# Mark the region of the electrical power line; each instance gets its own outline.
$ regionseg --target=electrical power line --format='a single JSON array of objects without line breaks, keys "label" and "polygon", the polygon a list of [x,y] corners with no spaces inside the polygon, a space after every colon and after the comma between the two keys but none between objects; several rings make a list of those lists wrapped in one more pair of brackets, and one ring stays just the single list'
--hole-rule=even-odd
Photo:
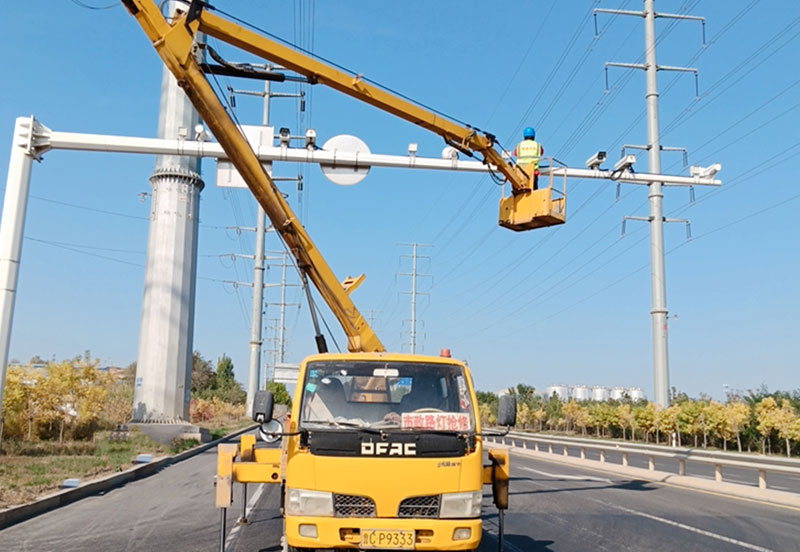
[{"label": "electrical power line", "polygon": [[111,9],[122,5],[118,2],[116,2],[102,6],[96,6],[88,4],[80,0],[69,0],[74,4],[82,8],[90,10],[98,11]]}]

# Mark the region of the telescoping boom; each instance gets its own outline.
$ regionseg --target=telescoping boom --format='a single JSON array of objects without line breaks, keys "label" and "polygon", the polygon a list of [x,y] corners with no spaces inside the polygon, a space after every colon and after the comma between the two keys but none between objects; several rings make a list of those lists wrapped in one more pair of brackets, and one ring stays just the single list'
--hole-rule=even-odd
[{"label": "telescoping boom", "polygon": [[214,14],[206,2],[193,0],[186,11],[167,21],[153,0],[122,0],[129,12],[135,17],[163,61],[220,144],[294,256],[302,273],[310,279],[332,310],[348,339],[348,351],[377,352],[385,350],[383,345],[348,296],[356,285],[340,283],[263,167],[243,134],[227,112],[207,79],[197,55],[196,34],[202,33],[272,62],[304,76],[312,83],[323,84],[441,135],[448,144],[470,155],[477,154],[510,184],[513,194],[501,200],[499,224],[514,230],[525,230],[564,222],[564,197],[552,198],[552,187],[533,191],[532,176],[515,163],[506,160],[495,148],[494,136],[454,122],[367,82],[360,77],[351,75]]}]

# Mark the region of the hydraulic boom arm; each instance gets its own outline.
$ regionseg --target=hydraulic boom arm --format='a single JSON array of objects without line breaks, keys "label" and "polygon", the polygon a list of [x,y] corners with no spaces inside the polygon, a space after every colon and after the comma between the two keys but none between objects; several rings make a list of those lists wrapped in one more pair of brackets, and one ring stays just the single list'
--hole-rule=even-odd
[{"label": "hydraulic boom arm", "polygon": [[122,0],[126,7],[136,18],[162,59],[232,162],[296,259],[298,267],[309,277],[333,312],[348,338],[348,351],[384,351],[383,345],[348,296],[348,291],[338,280],[259,161],[246,139],[227,113],[211,87],[197,61],[193,50],[194,36],[198,31],[200,20],[189,21],[186,15],[169,24],[152,0]]},{"label": "hydraulic boom arm", "polygon": [[[438,134],[450,145],[470,155],[478,152],[486,164],[501,174],[510,183],[513,194],[501,201],[500,224],[514,230],[524,230],[563,222],[563,199],[550,201],[550,190],[532,191],[532,176],[516,164],[505,160],[495,148],[494,136],[454,122],[363,80],[294,50],[212,13],[213,8],[201,0],[192,0],[185,13],[178,13],[169,24],[153,0],[121,0],[129,12],[135,17],[166,66],[171,72],[269,217],[294,256],[301,271],[310,278],[340,323],[348,339],[348,351],[383,351],[384,347],[347,295],[355,287],[341,285],[261,164],[243,134],[223,107],[206,77],[196,54],[195,35],[202,33],[272,62],[306,77],[313,84],[323,84]],[[548,216],[556,209],[556,218]]]}]

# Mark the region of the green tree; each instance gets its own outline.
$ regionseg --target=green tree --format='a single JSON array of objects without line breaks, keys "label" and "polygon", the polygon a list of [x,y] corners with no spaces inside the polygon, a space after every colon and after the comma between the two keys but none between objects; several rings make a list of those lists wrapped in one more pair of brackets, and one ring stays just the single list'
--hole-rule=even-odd
[{"label": "green tree", "polygon": [[58,425],[58,436],[59,442],[63,442],[65,430],[71,425],[77,413],[74,408],[76,400],[76,375],[72,361],[64,361],[59,363],[53,362],[47,365],[45,378],[41,380],[37,386],[37,390],[42,408],[43,421],[52,427],[54,423]]},{"label": "green tree", "polygon": [[487,404],[490,409],[496,414],[498,406],[499,400],[498,395],[492,392],[482,391],[476,391],[476,397],[479,404]]},{"label": "green tree", "polygon": [[540,407],[532,412],[532,417],[537,423],[537,431],[542,431],[544,422],[546,420],[547,416],[546,410],[542,407]]},{"label": "green tree", "polygon": [[634,421],[632,409],[630,404],[621,404],[616,407],[616,416],[618,424],[623,433],[623,439],[625,441],[627,429],[632,426]]},{"label": "green tree", "polygon": [[488,403],[479,403],[479,407],[478,409],[479,413],[482,423],[489,425],[492,425],[496,423],[496,414],[493,413]]},{"label": "green tree", "polygon": [[545,406],[547,424],[552,429],[554,426],[559,427],[559,421],[562,417],[562,403],[556,394],[554,393],[548,400]]},{"label": "green tree", "polygon": [[30,420],[27,411],[30,405],[33,388],[32,385],[25,385],[25,370],[15,366],[10,366],[7,371],[2,406],[2,426],[0,426],[0,446],[4,435],[10,435],[12,438],[22,436],[23,428],[27,422],[29,436],[31,432],[32,416]]},{"label": "green tree", "polygon": [[580,428],[583,436],[587,435],[586,434],[586,429],[591,422],[591,418],[588,409],[583,405],[579,405],[577,410],[575,411],[575,415],[574,422],[575,426]]},{"label": "green tree", "polygon": [[678,420],[683,432],[692,436],[693,440],[693,446],[697,448],[699,434],[702,430],[701,422],[702,410],[703,405],[700,401],[686,400],[679,403],[680,411]]},{"label": "green tree", "polygon": [[205,359],[198,351],[194,351],[192,355],[191,378],[191,393],[198,394],[208,390],[214,390],[217,386],[217,380],[211,362]]},{"label": "green tree", "polygon": [[609,403],[603,402],[593,403],[589,408],[589,415],[592,425],[596,427],[598,436],[603,437],[608,429],[613,425],[617,423],[616,418],[615,410]]},{"label": "green tree", "polygon": [[273,393],[273,400],[274,404],[281,404],[291,407],[292,401],[284,383],[272,382],[266,382],[266,390]]},{"label": "green tree", "polygon": [[518,405],[527,404],[530,408],[534,409],[538,407],[540,403],[540,400],[533,386],[520,383],[516,387],[512,387],[508,389],[509,394],[516,397]]},{"label": "green tree", "polygon": [[[755,406],[755,410],[757,425],[757,429],[762,438],[762,453],[766,455],[766,443],[770,440],[770,436],[775,426],[775,422],[774,417],[777,410],[777,404],[774,398],[770,397],[765,397],[758,402]],[[770,444],[770,453],[771,451],[771,442]]]},{"label": "green tree", "polygon": [[578,412],[581,407],[574,400],[570,400],[562,406],[562,414],[564,418],[566,426],[566,430],[568,433],[572,430],[572,426],[575,419],[579,416]]},{"label": "green tree", "polygon": [[223,388],[232,384],[235,383],[234,374],[234,366],[231,358],[224,354],[217,360],[216,379],[216,384],[217,388]]},{"label": "green tree", "polygon": [[794,424],[797,417],[794,409],[790,401],[786,399],[782,399],[780,408],[775,410],[772,415],[773,425],[777,431],[780,438],[784,439],[786,448],[787,457],[791,457],[791,449],[790,440],[793,434]]},{"label": "green tree", "polygon": [[654,428],[656,411],[654,403],[648,403],[644,405],[635,407],[633,411],[635,426],[642,431],[645,442],[649,442],[649,436]]},{"label": "green tree", "polygon": [[715,436],[721,440],[725,450],[727,450],[727,440],[734,435],[727,423],[724,405],[711,399],[704,407],[704,418],[707,429]]},{"label": "green tree", "polygon": [[657,418],[659,422],[660,429],[668,435],[675,431],[677,440],[677,444],[681,446],[681,437],[679,423],[679,417],[681,410],[679,405],[673,404],[666,408],[659,411]]},{"label": "green tree", "polygon": [[790,439],[796,442],[800,443],[800,416],[796,416],[792,422],[787,429],[787,433]]},{"label": "green tree", "polygon": [[521,402],[518,407],[517,414],[517,423],[522,429],[526,429],[528,425],[532,420],[532,411],[529,405],[525,402]]},{"label": "green tree", "polygon": [[742,453],[742,447],[741,434],[744,428],[749,421],[751,412],[749,406],[742,402],[730,402],[725,405],[724,413],[726,420],[726,424],[736,437],[737,443],[738,451]]},{"label": "green tree", "polygon": [[246,398],[246,394],[241,386],[234,378],[234,366],[231,358],[224,354],[219,359],[217,363],[216,378],[216,384],[212,395],[225,402],[233,404],[241,404],[245,402]]}]

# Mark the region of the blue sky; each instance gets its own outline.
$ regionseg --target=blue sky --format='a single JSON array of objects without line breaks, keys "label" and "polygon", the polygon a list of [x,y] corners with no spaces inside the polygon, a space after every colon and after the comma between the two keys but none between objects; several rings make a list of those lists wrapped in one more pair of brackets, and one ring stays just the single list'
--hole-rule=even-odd
[{"label": "blue sky", "polygon": [[[367,280],[352,296],[363,314],[375,309],[376,331],[390,350],[407,349],[410,282],[398,273],[411,270],[403,243],[427,243],[422,271],[431,275],[419,305],[423,351],[435,355],[442,346],[470,362],[478,388],[497,389],[523,381],[541,388],[553,383],[641,386],[652,397],[649,255],[646,225],[629,222],[626,237],[619,238],[623,215],[646,215],[646,187],[623,186],[618,201],[612,182],[569,181],[567,224],[518,234],[496,227],[498,188],[483,175],[374,169],[360,185],[342,189],[325,180],[316,167],[275,166],[275,175],[306,177],[302,203],[290,186],[285,190],[337,275],[367,273]],[[671,384],[694,395],[704,392],[720,397],[723,387],[798,389],[800,342],[798,271],[800,267],[796,166],[800,157],[800,57],[800,4],[793,0],[658,0],[657,10],[706,16],[708,45],[702,49],[699,23],[657,21],[659,64],[699,68],[699,99],[690,75],[660,72],[662,145],[687,147],[691,164],[723,163],[721,190],[697,189],[694,206],[683,187],[665,191],[665,216],[691,219],[694,240],[687,242],[683,225],[666,226]],[[510,149],[525,125],[534,125],[547,153],[574,167],[600,149],[616,160],[621,145],[645,142],[644,75],[640,71],[611,69],[609,93],[604,93],[603,62],[639,62],[644,48],[641,19],[601,15],[597,40],[589,13],[593,7],[641,9],[640,0],[509,2],[491,11],[485,2],[405,2],[402,11],[377,2],[215,0],[215,5],[323,56],[496,135]],[[126,365],[136,357],[147,229],[147,192],[153,157],[52,151],[34,167],[10,357],[70,357],[88,349],[104,363]],[[14,118],[32,114],[53,130],[138,136],[155,136],[161,65],[138,26],[123,8],[89,11],[68,0],[10,2],[0,25],[6,75],[0,93],[1,167],[6,168]],[[254,225],[255,204],[245,191],[224,191],[214,186],[214,163],[205,160],[201,210],[195,348],[212,360],[225,353],[233,358],[238,379],[246,380],[251,289],[223,284],[220,280],[250,280],[252,263],[219,258],[224,253],[253,253],[253,233],[236,234],[224,227]],[[408,142],[419,142],[419,155],[438,157],[442,139],[334,92],[315,86],[305,115],[292,100],[274,100],[271,121],[298,133],[313,125],[321,141],[340,133],[358,134],[377,153],[404,154]],[[315,348],[305,305],[288,309],[288,361],[298,361]],[[239,97],[236,114],[243,123],[260,123],[259,100]],[[663,172],[685,174],[679,154],[663,154]],[[268,304],[265,338],[270,339],[278,309]],[[227,59],[244,61],[248,57],[220,46]],[[341,347],[345,342],[327,310],[326,317]],[[281,269],[272,267],[267,280],[276,283]],[[268,236],[268,249],[280,249],[274,235]],[[257,88],[257,83],[235,82],[235,88]],[[296,288],[290,289],[290,302],[301,302]],[[84,4],[107,5],[109,0],[84,0]],[[270,288],[268,302],[277,302],[277,292]],[[646,158],[641,155],[637,168],[646,171]]]}]

